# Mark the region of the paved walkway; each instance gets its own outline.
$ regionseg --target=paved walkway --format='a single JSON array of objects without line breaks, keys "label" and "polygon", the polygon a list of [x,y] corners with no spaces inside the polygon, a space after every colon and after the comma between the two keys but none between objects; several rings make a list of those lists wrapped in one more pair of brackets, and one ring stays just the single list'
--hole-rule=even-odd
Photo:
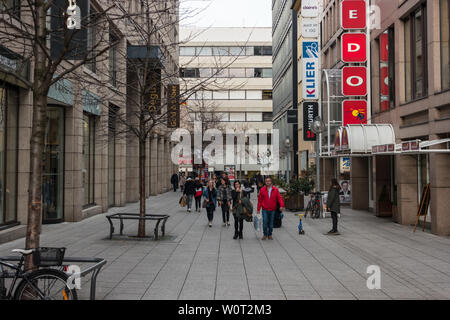
[{"label": "paved walkway", "polygon": [[[298,235],[298,216],[286,211],[282,229],[275,229],[273,241],[261,241],[252,224],[244,223],[244,240],[233,240],[233,225],[228,228],[222,226],[220,212],[216,210],[213,228],[208,228],[205,210],[200,213],[188,213],[178,205],[179,193],[171,192],[148,199],[149,212],[171,214],[166,227],[166,239],[156,242],[118,239],[108,240],[109,227],[104,213],[80,222],[43,226],[41,246],[64,246],[68,248],[66,256],[89,256],[106,258],[108,262],[98,278],[97,299],[450,299],[450,238],[435,236],[426,232],[413,233],[411,227],[395,224],[386,219],[377,218],[367,212],[344,209],[340,222],[341,236],[324,236],[331,226],[331,219],[304,220],[305,235]],[[381,269],[381,290],[369,290],[366,285],[366,268],[370,265],[378,265]],[[24,240],[20,239],[0,246],[0,255],[10,255],[10,249],[23,247]],[[137,212],[138,204],[131,204],[121,208],[112,208],[109,212]],[[135,235],[137,231],[137,223],[127,222],[124,230],[126,234]],[[89,284],[84,281],[79,295],[85,299],[88,295]],[[147,229],[152,232],[153,225]]]}]

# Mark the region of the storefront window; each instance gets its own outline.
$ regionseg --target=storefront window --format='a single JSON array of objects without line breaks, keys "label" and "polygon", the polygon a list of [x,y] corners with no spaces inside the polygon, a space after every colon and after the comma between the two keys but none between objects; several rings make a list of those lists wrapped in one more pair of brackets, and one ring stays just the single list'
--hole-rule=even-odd
[{"label": "storefront window", "polygon": [[83,205],[85,206],[94,205],[94,158],[95,136],[95,117],[91,115],[83,114],[83,156],[82,171],[83,175],[84,197]]},{"label": "storefront window", "polygon": [[449,44],[450,40],[450,0],[440,0],[440,30],[441,37],[440,41],[441,45],[441,80],[442,90],[450,89],[450,65],[449,61],[450,57],[450,48]]},{"label": "storefront window", "polygon": [[63,218],[63,175],[64,153],[64,109],[61,107],[49,107],[47,109],[47,121],[44,136],[43,166],[42,179],[43,179],[42,186],[43,220],[44,223],[60,222]]},{"label": "storefront window", "polygon": [[18,90],[3,85],[0,89],[0,225],[12,223],[17,220],[16,208],[17,198],[17,119],[18,97]]},{"label": "storefront window", "polygon": [[379,41],[380,53],[380,112],[386,111],[395,106],[395,101],[394,96],[395,90],[394,71],[394,29],[390,28],[380,35]]}]

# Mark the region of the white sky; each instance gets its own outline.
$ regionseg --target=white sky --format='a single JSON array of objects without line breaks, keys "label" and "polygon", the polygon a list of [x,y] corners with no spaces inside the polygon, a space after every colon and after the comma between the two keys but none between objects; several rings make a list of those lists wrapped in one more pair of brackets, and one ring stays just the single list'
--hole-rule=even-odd
[{"label": "white sky", "polygon": [[187,27],[271,27],[272,23],[271,6],[272,0],[181,0],[180,9],[180,25]]}]

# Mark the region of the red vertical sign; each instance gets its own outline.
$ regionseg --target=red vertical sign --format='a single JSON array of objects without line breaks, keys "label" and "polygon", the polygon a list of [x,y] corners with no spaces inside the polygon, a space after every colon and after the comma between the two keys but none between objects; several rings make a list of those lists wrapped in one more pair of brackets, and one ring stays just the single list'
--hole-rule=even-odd
[{"label": "red vertical sign", "polygon": [[367,100],[347,100],[343,102],[343,126],[350,124],[367,124]]},{"label": "red vertical sign", "polygon": [[366,4],[364,0],[346,0],[341,3],[341,24],[343,29],[366,29]]}]

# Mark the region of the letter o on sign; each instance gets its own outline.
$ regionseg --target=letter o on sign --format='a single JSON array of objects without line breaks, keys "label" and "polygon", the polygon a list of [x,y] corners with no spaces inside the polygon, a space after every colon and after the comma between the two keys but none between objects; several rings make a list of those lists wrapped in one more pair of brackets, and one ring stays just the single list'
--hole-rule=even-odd
[{"label": "letter o on sign", "polygon": [[344,96],[363,96],[367,95],[367,71],[366,67],[344,67],[342,70],[342,92]]}]

